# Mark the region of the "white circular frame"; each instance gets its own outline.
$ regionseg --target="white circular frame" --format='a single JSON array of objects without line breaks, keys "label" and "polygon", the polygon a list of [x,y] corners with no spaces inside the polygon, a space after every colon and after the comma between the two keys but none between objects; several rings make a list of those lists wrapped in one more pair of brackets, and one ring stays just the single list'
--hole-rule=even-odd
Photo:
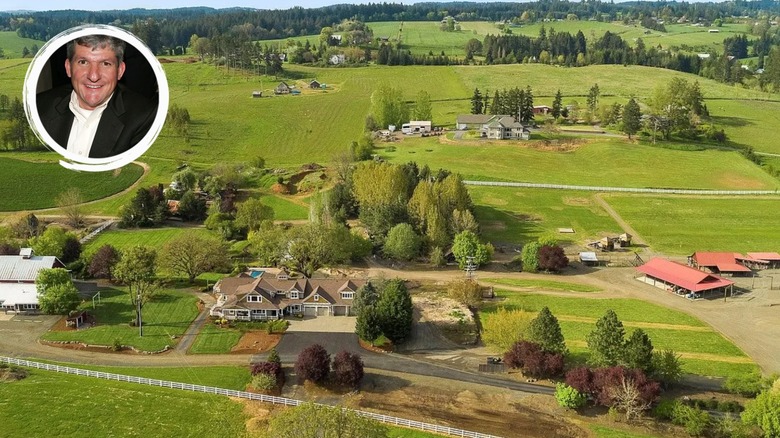
[{"label": "white circular frame", "polygon": [[[145,43],[128,31],[117,27],[106,25],[87,24],[71,28],[53,37],[40,49],[30,64],[25,78],[23,94],[26,116],[34,133],[45,145],[66,159],[59,162],[64,167],[74,170],[94,172],[113,170],[128,164],[146,152],[158,136],[164,124],[167,114],[169,102],[169,89],[165,73],[160,63]],[[101,158],[87,158],[78,156],[57,143],[46,130],[41,121],[37,106],[36,94],[40,75],[54,53],[70,41],[87,35],[108,35],[122,40],[131,45],[141,53],[150,65],[156,77],[158,89],[158,110],[152,125],[144,137],[127,151],[111,157]]]}]

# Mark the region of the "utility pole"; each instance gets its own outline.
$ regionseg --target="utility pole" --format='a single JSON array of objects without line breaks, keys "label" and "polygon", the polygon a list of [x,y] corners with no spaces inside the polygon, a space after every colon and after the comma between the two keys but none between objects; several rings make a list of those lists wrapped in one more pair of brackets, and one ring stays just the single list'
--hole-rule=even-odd
[{"label": "utility pole", "polygon": [[139,328],[139,337],[143,337],[143,328],[142,317],[141,308],[142,310],[141,301],[141,295],[140,290],[137,290],[136,298],[137,312],[137,321]]},{"label": "utility pole", "polygon": [[464,270],[465,270],[467,279],[473,279],[477,266],[474,262],[474,256],[467,256],[466,259],[466,266]]}]

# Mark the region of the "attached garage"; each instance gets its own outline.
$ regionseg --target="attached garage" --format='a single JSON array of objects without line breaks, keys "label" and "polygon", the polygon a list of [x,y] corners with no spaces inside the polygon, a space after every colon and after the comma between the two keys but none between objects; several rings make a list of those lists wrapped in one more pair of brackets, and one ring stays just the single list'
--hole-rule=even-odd
[{"label": "attached garage", "polygon": [[304,308],[304,316],[317,316],[317,308],[315,307],[311,307],[307,306],[305,307]]},{"label": "attached garage", "polygon": [[345,316],[349,315],[349,306],[333,306],[332,310],[334,316]]}]

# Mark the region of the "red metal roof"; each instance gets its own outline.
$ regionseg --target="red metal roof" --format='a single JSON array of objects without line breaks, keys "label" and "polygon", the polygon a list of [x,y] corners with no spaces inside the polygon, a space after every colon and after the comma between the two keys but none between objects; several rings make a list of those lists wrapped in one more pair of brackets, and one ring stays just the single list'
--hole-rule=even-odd
[{"label": "red metal roof", "polygon": [[747,253],[748,257],[759,260],[780,261],[780,254],[776,252],[751,252]]},{"label": "red metal roof", "polygon": [[742,255],[738,253],[728,252],[697,252],[693,254],[693,258],[696,262],[698,266],[706,267],[710,268],[714,267],[721,272],[752,272],[749,268],[737,263],[737,259],[743,259]]},{"label": "red metal roof", "polygon": [[636,269],[648,275],[694,292],[698,292],[710,290],[728,286],[734,284],[733,282],[718,276],[706,273],[699,270],[660,258],[654,258]]}]

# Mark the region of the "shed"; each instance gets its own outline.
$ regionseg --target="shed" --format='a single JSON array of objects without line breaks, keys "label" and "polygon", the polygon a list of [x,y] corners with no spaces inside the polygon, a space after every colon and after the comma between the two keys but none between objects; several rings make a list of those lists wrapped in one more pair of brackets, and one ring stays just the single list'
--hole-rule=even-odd
[{"label": "shed", "polygon": [[255,98],[261,98],[262,96],[262,91],[253,91],[252,93],[252,97]]},{"label": "shed", "polygon": [[620,247],[627,247],[631,246],[632,235],[631,235],[627,233],[622,233],[618,238]]},{"label": "shed", "polygon": [[312,80],[309,84],[309,88],[312,89],[317,89],[321,88],[321,83],[320,83],[316,80]]},{"label": "shed", "polygon": [[274,90],[275,95],[276,94],[289,94],[292,88],[287,84],[285,83],[287,82],[281,81]]},{"label": "shed", "polygon": [[587,266],[599,266],[599,261],[595,252],[579,252],[579,258],[580,262]]}]

